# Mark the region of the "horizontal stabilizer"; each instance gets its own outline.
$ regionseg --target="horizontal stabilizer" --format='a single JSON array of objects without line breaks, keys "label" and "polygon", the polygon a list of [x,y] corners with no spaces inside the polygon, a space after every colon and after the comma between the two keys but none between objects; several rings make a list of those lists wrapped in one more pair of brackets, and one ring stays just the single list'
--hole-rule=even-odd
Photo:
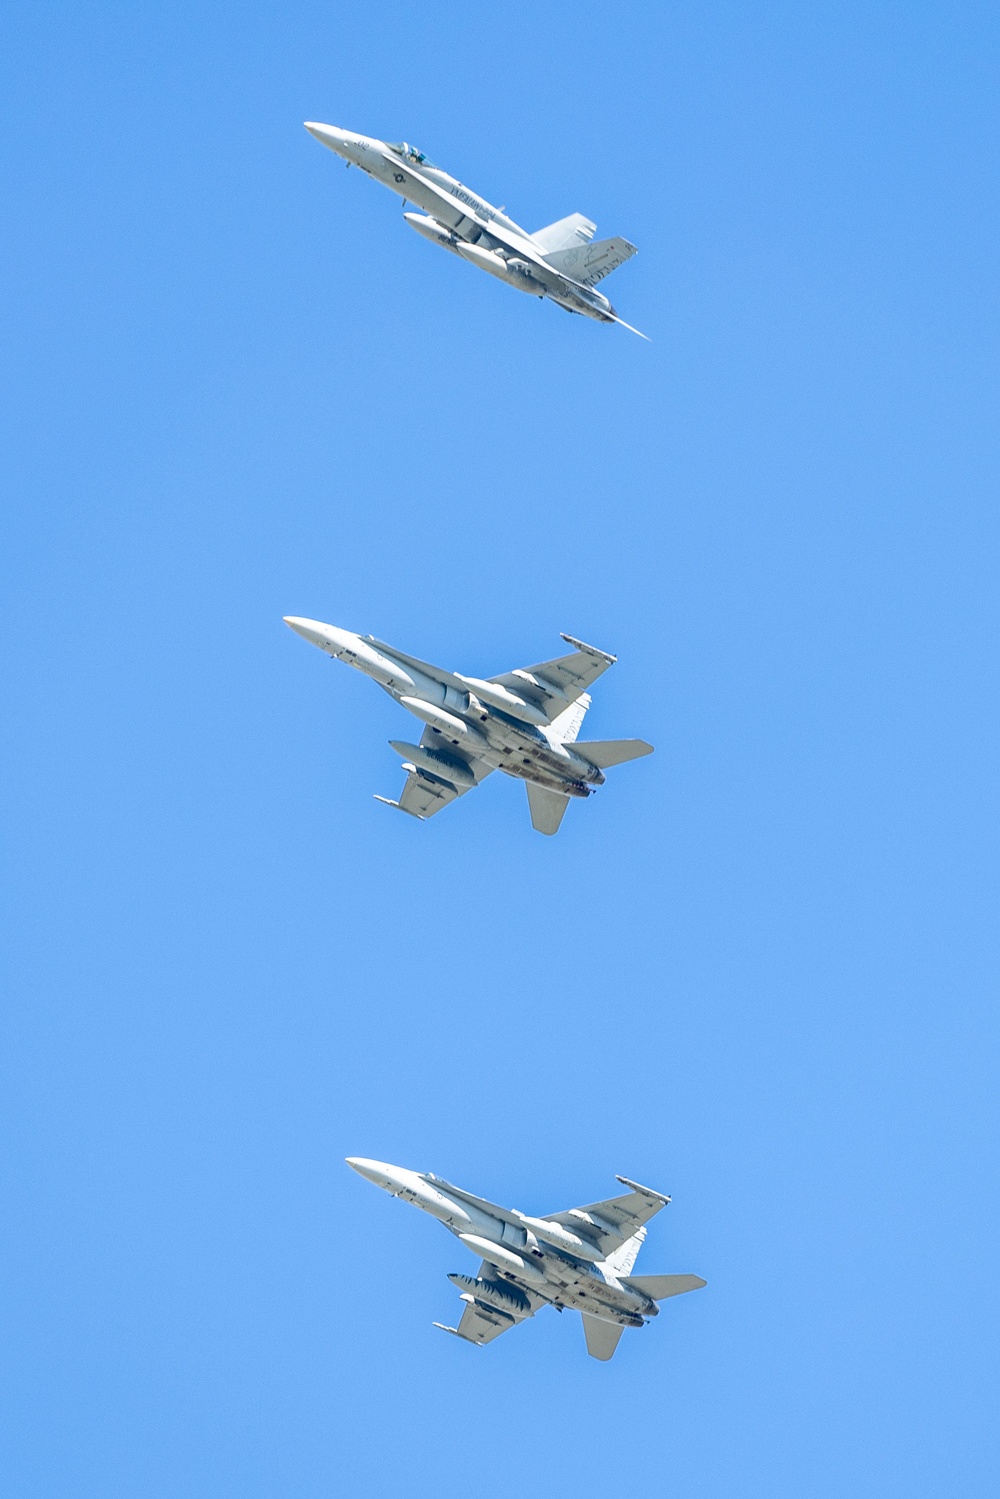
[{"label": "horizontal stabilizer", "polygon": [[621,237],[616,237],[546,254],[545,259],[552,269],[579,283],[593,287],[619,267],[636,253],[636,247]]},{"label": "horizontal stabilizer", "polygon": [[551,253],[588,244],[593,238],[596,228],[594,223],[581,214],[574,213],[534,233],[531,237],[547,257]]},{"label": "horizontal stabilizer", "polygon": [[591,1356],[602,1361],[609,1361],[616,1350],[623,1331],[623,1325],[611,1323],[583,1312],[582,1316],[588,1351]]},{"label": "horizontal stabilizer", "polygon": [[640,739],[623,739],[604,741],[577,741],[574,746],[574,751],[595,766],[602,769],[626,762],[653,753],[653,746]]},{"label": "horizontal stabilizer", "polygon": [[627,1288],[638,1291],[653,1300],[658,1301],[693,1290],[703,1288],[707,1283],[704,1279],[692,1274],[676,1274],[674,1275],[643,1275],[625,1278],[622,1282]]},{"label": "horizontal stabilizer", "polygon": [[526,785],[532,824],[536,831],[552,836],[557,832],[569,801],[569,797],[527,780]]}]

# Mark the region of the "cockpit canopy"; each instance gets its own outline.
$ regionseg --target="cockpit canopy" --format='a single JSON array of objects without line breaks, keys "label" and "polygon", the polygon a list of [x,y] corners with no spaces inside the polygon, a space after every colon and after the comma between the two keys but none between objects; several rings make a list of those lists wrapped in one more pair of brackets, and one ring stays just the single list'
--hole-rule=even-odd
[{"label": "cockpit canopy", "polygon": [[436,165],[423,153],[405,142],[387,143],[389,149],[398,155],[415,163],[432,169]]}]

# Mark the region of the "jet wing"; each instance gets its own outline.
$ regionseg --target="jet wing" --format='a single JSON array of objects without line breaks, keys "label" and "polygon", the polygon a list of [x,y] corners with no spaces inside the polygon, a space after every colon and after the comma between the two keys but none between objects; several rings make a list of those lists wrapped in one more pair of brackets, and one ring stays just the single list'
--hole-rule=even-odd
[{"label": "jet wing", "polygon": [[496,1338],[516,1325],[516,1320],[506,1314],[475,1301],[466,1305],[458,1327],[454,1328],[441,1323],[434,1323],[435,1326],[464,1340],[483,1346]]},{"label": "jet wing", "polygon": [[[434,1325],[465,1340],[482,1346],[492,1341],[525,1319],[521,1317],[516,1318],[480,1301],[463,1297],[466,1307],[456,1329],[440,1323]],[[495,1267],[482,1260],[477,1277],[488,1281],[496,1275]],[[529,1291],[524,1291],[531,1306],[527,1316],[533,1316],[538,1307],[544,1304],[543,1298],[535,1296]]]},{"label": "jet wing", "polygon": [[[446,779],[446,769],[439,775],[420,767],[414,766],[410,770],[402,792],[397,802],[381,797],[376,799],[422,820],[427,820],[474,786],[457,785]],[[460,754],[450,743],[446,743],[438,731],[427,726],[424,730],[420,742],[421,747],[432,750],[445,750],[449,757],[463,761],[477,786],[494,768],[474,757]]]},{"label": "jet wing", "polygon": [[413,770],[408,775],[399,799],[394,802],[387,798],[375,796],[379,800],[421,820],[426,820],[442,809],[462,794],[457,788],[420,770]]},{"label": "jet wing", "polygon": [[571,654],[493,677],[490,681],[516,692],[540,699],[540,705],[548,706],[553,698],[558,712],[586,691],[595,680],[614,664],[617,658],[564,634],[562,638],[575,647]]},{"label": "jet wing", "polygon": [[630,1238],[671,1200],[667,1197],[620,1177],[620,1181],[633,1189],[626,1195],[558,1213],[545,1215],[548,1220],[578,1232],[587,1227],[587,1219],[593,1220],[593,1226],[600,1230],[600,1244],[605,1253],[611,1253]]},{"label": "jet wing", "polygon": [[[553,717],[578,698],[618,658],[565,634],[561,637],[575,648],[572,654],[486,679],[546,705],[545,700],[552,697]],[[463,693],[468,691],[468,683],[448,670],[424,661],[370,635],[365,635],[365,641],[404,666],[414,668],[442,685]]]},{"label": "jet wing", "polygon": [[[550,721],[567,707],[567,702],[574,702],[587,687],[618,659],[565,634],[561,637],[576,648],[572,654],[486,679],[491,682],[506,686],[544,707],[546,696],[553,699]],[[416,670],[443,686],[464,694],[469,690],[469,681],[443,668],[416,657],[369,634],[363,637],[366,642],[402,665]],[[533,684],[534,673],[540,679]]]},{"label": "jet wing", "polygon": [[[543,1215],[548,1221],[560,1224],[575,1232],[588,1231],[587,1217],[595,1220],[590,1229],[592,1235],[596,1232],[606,1253],[610,1253],[635,1235],[639,1229],[669,1203],[670,1198],[620,1176],[619,1181],[633,1189],[628,1194],[574,1209]],[[425,1173],[425,1179],[455,1197],[517,1228],[524,1226],[519,1215],[511,1210],[464,1190],[431,1173]]]}]

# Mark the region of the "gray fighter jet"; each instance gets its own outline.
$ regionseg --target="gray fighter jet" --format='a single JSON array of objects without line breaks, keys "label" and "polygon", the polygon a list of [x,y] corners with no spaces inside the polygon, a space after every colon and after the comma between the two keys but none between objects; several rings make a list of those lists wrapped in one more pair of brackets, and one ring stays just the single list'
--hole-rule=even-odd
[{"label": "gray fighter jet", "polygon": [[595,242],[596,225],[581,214],[575,213],[531,234],[428,159],[426,155],[405,142],[389,143],[318,122],[306,122],[305,128],[325,146],[378,181],[425,212],[404,212],[406,222],[425,238],[523,292],[541,298],[548,297],[564,309],[605,323],[618,323],[643,338],[647,337],[620,318],[609,300],[595,289],[597,284],[637,252],[634,246],[620,236]]},{"label": "gray fighter jet", "polygon": [[369,1181],[434,1216],[482,1261],[476,1276],[449,1274],[465,1305],[458,1327],[433,1325],[480,1346],[534,1315],[541,1306],[581,1311],[588,1352],[600,1361],[612,1358],[625,1327],[639,1327],[658,1314],[658,1301],[705,1286],[706,1282],[694,1274],[634,1276],[630,1273],[646,1234],[645,1224],[671,1200],[620,1175],[617,1180],[630,1189],[626,1195],[538,1218],[510,1210],[473,1195],[429,1173],[422,1173],[365,1158],[347,1158],[350,1166]]},{"label": "gray fighter jet", "polygon": [[425,821],[498,769],[525,781],[532,824],[541,834],[555,834],[571,797],[584,798],[605,781],[604,769],[651,753],[653,747],[641,739],[577,742],[577,736],[591,699],[586,689],[617,659],[565,634],[562,638],[575,649],[569,655],[485,680],[456,674],[415,658],[374,638],[309,619],[286,616],[285,623],[310,643],[365,673],[425,725],[419,744],[393,740],[388,742],[402,756],[408,777],[398,801],[375,799]]}]

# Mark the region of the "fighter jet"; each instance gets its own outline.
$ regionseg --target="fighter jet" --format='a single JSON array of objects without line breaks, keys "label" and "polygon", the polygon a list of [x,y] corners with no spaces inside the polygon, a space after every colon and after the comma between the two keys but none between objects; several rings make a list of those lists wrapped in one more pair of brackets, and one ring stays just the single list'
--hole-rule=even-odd
[{"label": "fighter jet", "polygon": [[555,835],[571,798],[584,798],[605,781],[604,769],[651,753],[653,747],[641,739],[578,742],[577,736],[591,700],[587,688],[617,659],[566,634],[561,637],[574,648],[571,654],[485,680],[453,673],[411,656],[379,640],[306,618],[285,617],[285,623],[306,640],[364,673],[425,725],[419,744],[390,739],[390,746],[402,756],[407,779],[397,802],[378,795],[375,799],[424,821],[479,784],[496,768],[525,782],[532,825],[542,834]]},{"label": "fighter jet", "polygon": [[482,1261],[476,1276],[453,1272],[448,1278],[460,1290],[464,1309],[457,1328],[435,1323],[442,1330],[479,1345],[485,1345],[548,1305],[581,1312],[589,1355],[605,1362],[612,1357],[625,1327],[640,1327],[659,1312],[658,1302],[707,1284],[694,1274],[634,1276],[630,1273],[647,1232],[645,1224],[671,1200],[620,1175],[616,1179],[629,1189],[626,1195],[538,1218],[505,1208],[463,1190],[435,1176],[364,1158],[347,1158],[347,1163],[367,1180],[434,1216]]},{"label": "fighter jet", "polygon": [[608,298],[595,290],[598,283],[636,253],[636,247],[620,236],[595,242],[596,224],[577,212],[531,234],[442,169],[407,142],[390,143],[317,122],[306,122],[305,127],[319,142],[384,185],[425,212],[404,212],[404,220],[420,235],[519,290],[540,298],[548,297],[564,309],[602,322],[619,324],[646,339],[644,335],[620,318]]}]

